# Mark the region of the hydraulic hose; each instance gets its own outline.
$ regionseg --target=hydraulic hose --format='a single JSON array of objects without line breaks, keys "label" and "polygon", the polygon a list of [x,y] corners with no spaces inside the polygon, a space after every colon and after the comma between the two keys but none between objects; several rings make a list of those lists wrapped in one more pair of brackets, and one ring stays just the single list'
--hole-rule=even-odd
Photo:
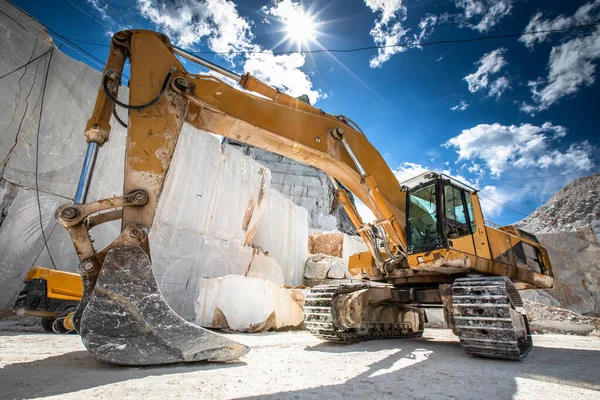
[{"label": "hydraulic hose", "polygon": [[105,93],[109,99],[115,104],[123,108],[130,110],[141,110],[149,107],[157,103],[164,92],[172,75],[176,70],[176,66],[172,66],[165,78],[162,86],[159,92],[155,98],[149,102],[145,104],[139,105],[129,105],[121,102],[113,96],[108,87],[108,81],[109,77],[114,71],[110,69],[105,72],[102,84]]}]

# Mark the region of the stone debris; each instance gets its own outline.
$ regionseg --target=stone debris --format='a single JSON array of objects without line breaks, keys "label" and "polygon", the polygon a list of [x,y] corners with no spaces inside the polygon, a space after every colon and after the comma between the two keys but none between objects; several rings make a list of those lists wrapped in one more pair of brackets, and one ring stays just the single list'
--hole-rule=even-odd
[{"label": "stone debris", "polygon": [[209,328],[229,329],[244,332],[254,332],[300,326],[303,322],[303,315],[304,293],[299,289],[291,289],[283,288],[268,280],[236,275],[228,275],[220,278],[203,278],[200,282],[200,294],[195,305],[198,325]]},{"label": "stone debris", "polygon": [[362,239],[357,236],[351,236],[341,232],[321,232],[313,231],[309,238],[308,246],[309,250],[309,254],[323,254],[332,256],[342,258],[347,265],[351,255],[368,250]]},{"label": "stone debris", "polygon": [[326,283],[333,283],[333,280],[350,280],[351,278],[347,267],[347,263],[342,259],[338,257],[329,256],[324,254],[311,254],[306,261],[305,272],[304,271],[305,283],[309,286],[313,286]]},{"label": "stone debris", "polygon": [[530,322],[530,326],[533,333],[553,333],[583,335],[600,336],[600,318],[588,317],[565,309],[529,301],[524,301],[525,306]]}]

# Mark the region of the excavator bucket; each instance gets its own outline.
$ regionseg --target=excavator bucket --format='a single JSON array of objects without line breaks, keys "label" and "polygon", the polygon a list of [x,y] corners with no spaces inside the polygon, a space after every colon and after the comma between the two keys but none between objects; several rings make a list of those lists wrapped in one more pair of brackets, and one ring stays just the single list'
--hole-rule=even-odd
[{"label": "excavator bucket", "polygon": [[203,361],[229,361],[237,359],[248,352],[249,348],[225,337],[187,322],[178,316],[169,306],[159,290],[148,255],[141,247],[118,247],[110,250],[107,255],[95,287],[81,317],[79,332],[86,348],[102,361],[118,364],[138,366]]}]

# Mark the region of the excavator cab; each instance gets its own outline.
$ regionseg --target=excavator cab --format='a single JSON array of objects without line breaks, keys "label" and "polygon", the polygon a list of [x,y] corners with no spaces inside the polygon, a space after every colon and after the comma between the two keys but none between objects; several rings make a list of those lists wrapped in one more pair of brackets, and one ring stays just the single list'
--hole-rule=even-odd
[{"label": "excavator cab", "polygon": [[445,179],[440,175],[430,172],[418,178],[431,178],[408,191],[406,236],[408,240],[408,253],[428,252],[440,248],[448,246],[450,240],[474,234],[477,224],[472,196],[476,192],[475,189],[459,185],[455,180]]},{"label": "excavator cab", "polygon": [[433,172],[426,172],[403,183],[402,187],[407,193],[406,211],[407,217],[406,229],[408,263],[411,267],[448,274],[464,273],[473,271],[489,274],[510,276],[519,288],[552,287],[553,282],[550,264],[546,251],[540,246],[536,237],[513,226],[501,227],[484,220],[477,190],[446,175]]}]

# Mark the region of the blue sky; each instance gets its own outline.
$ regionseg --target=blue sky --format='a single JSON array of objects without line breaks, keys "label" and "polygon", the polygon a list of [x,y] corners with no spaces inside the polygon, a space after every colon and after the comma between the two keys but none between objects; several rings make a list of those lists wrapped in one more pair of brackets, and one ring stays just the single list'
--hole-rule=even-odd
[{"label": "blue sky", "polygon": [[[434,41],[567,28],[600,21],[600,0],[580,1],[488,0],[389,0],[285,1],[169,0],[57,0],[53,1],[13,0],[14,3],[65,37],[86,42],[109,44],[110,33],[131,27],[157,30],[167,33],[175,43],[190,50],[225,52],[221,55],[206,54],[202,56],[239,73],[249,72],[295,95],[306,93],[319,107],[332,114],[344,114],[357,122],[402,180],[427,168],[450,173],[481,187],[486,217],[503,224],[519,220],[549,199],[564,183],[599,170],[598,87],[595,77],[600,51],[600,27],[593,27],[560,33],[422,47],[414,46],[415,41]],[[302,50],[345,49],[395,43],[413,44],[407,48],[392,48],[346,53],[305,54]],[[73,41],[100,60],[107,59],[107,47]],[[61,50],[99,70],[100,66],[64,44]],[[231,55],[231,51],[263,51],[267,54]],[[267,52],[294,51],[301,47],[300,54],[274,55]],[[295,26],[308,27],[297,32]],[[299,42],[300,36],[310,36]]]}]

